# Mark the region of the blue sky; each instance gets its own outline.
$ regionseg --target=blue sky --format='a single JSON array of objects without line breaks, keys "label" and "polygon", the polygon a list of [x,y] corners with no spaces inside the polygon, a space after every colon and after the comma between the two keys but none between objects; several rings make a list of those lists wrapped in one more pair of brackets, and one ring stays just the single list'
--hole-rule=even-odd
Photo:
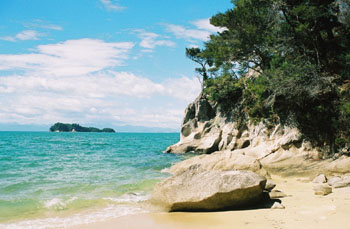
[{"label": "blue sky", "polygon": [[74,122],[99,126],[138,126],[174,129],[179,129],[185,107],[200,93],[200,86],[194,71],[195,65],[185,57],[185,47],[200,46],[207,40],[209,35],[222,29],[211,26],[208,21],[211,16],[219,12],[223,12],[233,6],[229,0],[142,0],[30,0],[0,0],[0,130],[10,130],[16,126],[44,126],[48,126],[56,122]]}]

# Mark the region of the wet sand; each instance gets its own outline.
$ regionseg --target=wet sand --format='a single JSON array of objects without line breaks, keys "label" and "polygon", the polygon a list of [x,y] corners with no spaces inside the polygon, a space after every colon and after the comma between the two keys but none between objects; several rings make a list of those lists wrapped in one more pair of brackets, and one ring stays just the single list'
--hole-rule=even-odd
[{"label": "wet sand", "polygon": [[284,178],[272,176],[272,181],[277,184],[275,190],[281,190],[289,196],[279,199],[286,209],[275,209],[265,208],[219,212],[199,213],[151,213],[126,216],[102,222],[81,225],[73,227],[75,229],[81,228],[94,229],[109,229],[113,228],[128,229],[183,229],[187,228],[196,229],[210,229],[217,228],[221,229],[234,228],[253,229],[251,228],[268,229],[272,228],[279,229],[298,229],[305,228],[309,229],[313,228],[322,229],[346,229],[350,227],[350,188],[333,189],[333,193],[326,196],[315,196],[313,189],[313,185],[308,179],[302,178]]}]

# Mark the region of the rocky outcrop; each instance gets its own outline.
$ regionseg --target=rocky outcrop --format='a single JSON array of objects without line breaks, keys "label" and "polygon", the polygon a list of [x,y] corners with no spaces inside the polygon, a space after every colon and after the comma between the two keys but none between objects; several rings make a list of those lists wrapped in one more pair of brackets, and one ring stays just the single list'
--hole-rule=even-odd
[{"label": "rocky outcrop", "polygon": [[[178,163],[165,170],[173,176],[156,185],[151,200],[155,204],[163,207],[169,211],[183,211],[214,210],[239,207],[255,203],[261,198],[263,192],[273,199],[286,197],[286,194],[278,190],[272,190],[276,185],[272,183],[266,184],[266,178],[270,172],[279,174],[296,176],[305,175],[309,177],[325,173],[313,179],[315,195],[327,195],[331,193],[333,188],[350,186],[350,176],[334,177],[327,178],[326,175],[350,173],[350,158],[343,156],[336,160],[320,158],[322,149],[314,147],[310,142],[305,139],[297,128],[286,125],[269,126],[263,122],[257,123],[250,122],[243,124],[228,114],[222,114],[217,106],[211,103],[202,95],[186,108],[184,119],[182,124],[180,141],[176,144],[168,147],[165,153],[179,153],[193,152],[201,154]],[[275,208],[284,209],[283,205],[276,204]]]},{"label": "rocky outcrop", "polygon": [[219,108],[210,102],[201,95],[192,103],[186,109],[182,125],[181,132],[180,141],[176,144],[168,147],[165,152],[172,153],[185,153],[191,151],[204,154],[209,154],[218,151],[235,151],[241,154],[243,153],[256,159],[262,159],[268,163],[282,160],[305,152],[312,157],[318,157],[318,151],[313,148],[309,142],[303,140],[301,135],[297,128],[290,127],[286,126],[278,125],[273,128],[268,128],[264,123],[255,124],[251,122],[246,125],[238,125],[237,121],[230,117],[221,113]]},{"label": "rocky outcrop", "polygon": [[179,153],[183,153],[193,151],[203,153],[211,153],[219,150],[219,144],[222,140],[222,132],[220,128],[213,123],[215,119],[216,115],[216,110],[212,103],[211,105],[209,101],[202,96],[200,96],[192,103],[186,108],[181,130],[181,139],[179,143],[175,145],[171,146],[166,149],[166,152]]},{"label": "rocky outcrop", "polygon": [[203,169],[199,166],[193,166],[184,172],[173,176],[156,185],[152,194],[151,202],[156,205],[161,206],[168,211],[202,211],[217,210],[231,208],[236,208],[250,205],[256,203],[261,199],[266,182],[267,179],[250,171],[208,171]]},{"label": "rocky outcrop", "polygon": [[249,122],[245,124],[240,123],[231,115],[222,113],[218,106],[210,102],[202,95],[192,103],[186,109],[182,125],[180,140],[177,144],[168,147],[165,152],[170,153],[178,153],[195,152],[201,154],[210,154],[197,156],[172,167],[169,172],[174,174],[178,171],[183,171],[189,166],[197,164],[208,170],[213,170],[222,171],[235,169],[238,170],[250,170],[258,173],[262,175],[267,175],[265,170],[290,175],[305,175],[314,176],[316,172],[333,173],[345,173],[350,172],[350,158],[344,156],[334,161],[331,159],[320,161],[322,153],[320,148],[313,147],[311,143],[305,139],[297,128],[291,126],[283,125],[268,126],[262,122],[258,123]]}]

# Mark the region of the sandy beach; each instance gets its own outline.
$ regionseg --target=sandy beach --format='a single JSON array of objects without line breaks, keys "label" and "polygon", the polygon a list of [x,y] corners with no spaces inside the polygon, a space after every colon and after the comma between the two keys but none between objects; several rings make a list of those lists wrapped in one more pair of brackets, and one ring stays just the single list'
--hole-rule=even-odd
[{"label": "sandy beach", "polygon": [[349,228],[350,222],[350,187],[345,188],[333,189],[333,193],[326,196],[318,196],[314,194],[313,185],[308,178],[287,178],[272,176],[272,181],[277,184],[276,189],[284,192],[288,196],[283,198],[279,199],[286,209],[272,209],[266,208],[230,211],[218,212],[194,213],[185,213],[181,212],[171,213],[151,213],[126,216],[102,222],[95,223],[87,225],[81,225],[73,227],[74,229],[83,228],[95,229],[108,228],[125,228],[136,229],[140,228],[147,229],[170,229],[189,228],[194,229],[199,228],[204,229],[221,228],[219,229],[232,228],[242,228],[246,229],[257,228],[274,228],[279,229],[312,228],[323,229],[334,228],[341,229]]}]

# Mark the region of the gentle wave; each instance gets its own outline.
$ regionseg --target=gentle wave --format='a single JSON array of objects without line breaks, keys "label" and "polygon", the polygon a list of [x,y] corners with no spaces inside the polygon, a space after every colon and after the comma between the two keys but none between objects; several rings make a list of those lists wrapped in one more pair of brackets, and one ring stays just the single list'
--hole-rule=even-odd
[{"label": "gentle wave", "polygon": [[119,206],[113,206],[102,209],[95,212],[74,214],[74,215],[67,217],[57,217],[38,219],[31,220],[27,220],[15,223],[7,224],[0,224],[0,228],[9,229],[30,229],[59,228],[65,228],[73,226],[87,224],[104,221],[110,219],[133,214],[144,213],[148,211],[137,206],[123,205]]},{"label": "gentle wave", "polygon": [[53,198],[55,199],[48,200],[44,202],[44,205],[47,209],[62,210],[66,208],[68,204],[72,202],[78,198],[76,197],[74,197],[66,201],[64,201],[58,198]]},{"label": "gentle wave", "polygon": [[139,193],[141,192],[137,193],[131,192],[132,193],[127,193],[118,198],[109,197],[103,198],[103,199],[111,201],[117,203],[121,204],[130,203],[137,203],[144,202],[148,200],[150,196],[149,194]]},{"label": "gentle wave", "polygon": [[[110,219],[116,218],[127,215],[142,213],[148,212],[148,210],[138,204],[145,202],[149,199],[150,195],[142,192],[131,192],[123,195],[118,198],[112,197],[101,198],[109,203],[107,207],[90,212],[86,213],[76,213],[70,216],[62,217],[54,217],[26,220],[14,223],[4,224],[0,224],[0,228],[9,229],[33,228],[37,229],[46,228],[64,228],[79,225],[87,224],[91,223],[104,221]],[[58,198],[54,198],[50,200],[44,201],[44,206],[48,209],[58,211],[67,209],[68,205],[74,203],[74,201],[79,201],[77,197],[74,197],[65,201]]]}]

